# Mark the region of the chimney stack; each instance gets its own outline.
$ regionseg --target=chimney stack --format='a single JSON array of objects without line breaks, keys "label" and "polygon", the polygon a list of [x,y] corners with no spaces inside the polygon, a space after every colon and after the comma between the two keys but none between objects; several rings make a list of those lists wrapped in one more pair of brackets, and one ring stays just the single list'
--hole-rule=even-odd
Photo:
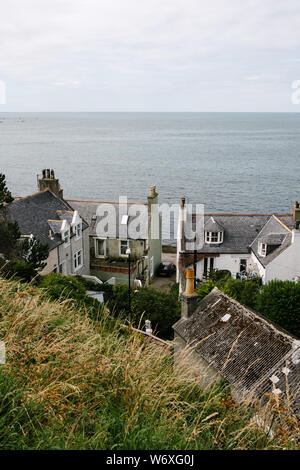
[{"label": "chimney stack", "polygon": [[52,170],[48,169],[43,169],[42,172],[42,177],[38,177],[38,187],[39,191],[44,191],[42,190],[48,189],[61,199],[63,198],[63,191],[60,186],[59,181],[56,177],[55,179],[55,173],[53,169]]},{"label": "chimney stack", "polygon": [[195,276],[194,269],[191,268],[186,270],[186,287],[185,291],[181,296],[181,318],[187,319],[192,316],[195,311],[197,307],[197,303],[198,295],[194,290],[194,280]]}]

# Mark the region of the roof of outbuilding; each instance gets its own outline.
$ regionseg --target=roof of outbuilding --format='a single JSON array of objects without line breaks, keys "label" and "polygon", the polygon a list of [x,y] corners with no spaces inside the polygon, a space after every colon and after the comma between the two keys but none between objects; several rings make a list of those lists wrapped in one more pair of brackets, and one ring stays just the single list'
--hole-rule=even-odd
[{"label": "roof of outbuilding", "polygon": [[[114,202],[101,201],[73,200],[67,200],[89,224],[90,228],[90,236],[109,238],[133,238],[130,232],[133,231],[136,239],[147,239],[148,235],[148,206],[144,203],[129,202],[126,204]],[[122,217],[127,214],[129,219],[124,219],[125,224],[122,224]],[[137,232],[134,230],[137,224]],[[140,209],[140,213],[135,211]]]},{"label": "roof of outbuilding", "polygon": [[[28,235],[32,234],[42,242],[48,244],[50,250],[61,244],[62,240],[59,234],[59,221],[65,218],[63,214],[69,217],[72,216],[73,209],[66,201],[59,198],[48,189],[26,197],[17,199],[5,206],[6,214],[9,220],[17,221],[22,235]],[[53,232],[53,236],[49,238],[49,232],[50,228]],[[83,221],[83,230],[89,226]]]},{"label": "roof of outbuilding", "polygon": [[[181,318],[173,327],[175,332],[193,347],[195,351],[221,374],[226,379],[239,390],[245,398],[252,392],[258,391],[260,397],[266,392],[273,393],[274,387],[278,389],[276,393],[284,393],[286,389],[285,374],[281,371],[285,367],[289,368],[288,381],[290,394],[294,394],[299,391],[300,381],[300,341],[262,316],[231,298],[216,288],[202,300],[194,314],[188,319]],[[279,380],[272,378],[275,373]]]}]

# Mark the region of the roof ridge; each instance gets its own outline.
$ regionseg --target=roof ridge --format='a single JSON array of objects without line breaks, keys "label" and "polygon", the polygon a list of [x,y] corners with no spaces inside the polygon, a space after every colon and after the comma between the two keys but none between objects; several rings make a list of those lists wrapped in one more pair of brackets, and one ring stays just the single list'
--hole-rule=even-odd
[{"label": "roof ridge", "polygon": [[15,199],[10,203],[7,205],[13,204],[25,199],[41,194],[47,191],[52,192],[47,188],[45,189],[31,194],[23,197],[19,197]]},{"label": "roof ridge", "polygon": [[147,205],[147,203],[145,202],[129,201],[125,202],[109,201],[88,200],[69,199],[65,200],[71,202],[79,202],[94,203],[98,203],[117,204],[136,204]]},{"label": "roof ridge", "polygon": [[292,230],[287,227],[284,223],[285,222],[283,222],[274,214],[271,216],[281,225],[289,232],[292,233]]},{"label": "roof ridge", "polygon": [[[274,215],[279,217],[292,216],[292,214],[290,213],[275,214],[273,213],[248,213],[204,213],[204,216],[211,216],[209,217],[216,216],[243,216],[245,217],[250,216],[248,217],[262,216],[266,217],[266,216],[270,217]],[[195,216],[200,215],[194,213],[191,215]]]}]

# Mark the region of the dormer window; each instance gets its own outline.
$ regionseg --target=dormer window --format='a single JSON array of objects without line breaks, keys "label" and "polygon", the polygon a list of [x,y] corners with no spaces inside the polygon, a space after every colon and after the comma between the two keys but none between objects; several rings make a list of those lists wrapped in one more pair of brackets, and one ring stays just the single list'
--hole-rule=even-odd
[{"label": "dormer window", "polygon": [[260,243],[259,246],[259,252],[260,256],[265,257],[267,253],[267,244],[265,243]]},{"label": "dormer window", "polygon": [[74,233],[77,239],[81,238],[82,232],[82,226],[81,222],[77,224],[74,227]]},{"label": "dormer window", "polygon": [[205,243],[210,244],[219,244],[223,243],[224,235],[224,229],[220,223],[213,217],[211,216],[206,222],[204,228],[204,235]]},{"label": "dormer window", "polygon": [[205,242],[211,244],[219,244],[223,242],[223,232],[219,231],[218,232],[214,232],[206,231],[205,234]]},{"label": "dormer window", "polygon": [[76,238],[77,239],[81,238],[82,234],[82,220],[80,216],[79,215],[78,211],[74,211],[71,224],[72,229],[72,233],[74,233]]},{"label": "dormer window", "polygon": [[63,234],[63,240],[65,245],[68,245],[70,241],[70,230],[68,229],[64,231]]}]

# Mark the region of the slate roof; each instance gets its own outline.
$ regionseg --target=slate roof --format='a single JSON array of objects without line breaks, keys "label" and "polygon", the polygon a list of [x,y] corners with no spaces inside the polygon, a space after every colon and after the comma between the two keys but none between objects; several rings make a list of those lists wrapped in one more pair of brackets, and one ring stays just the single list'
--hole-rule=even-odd
[{"label": "slate roof", "polygon": [[[17,199],[11,203],[5,206],[6,214],[9,220],[17,221],[22,235],[28,235],[32,234],[43,243],[47,243],[50,250],[61,244],[62,240],[59,234],[60,218],[64,219],[63,214],[68,214],[68,217],[72,215],[73,208],[65,201],[59,198],[48,189],[23,198]],[[89,227],[83,219],[82,229],[84,230]],[[49,229],[53,230],[53,236],[49,238]]]},{"label": "slate roof", "polygon": [[[96,236],[106,238],[125,238],[123,239],[133,238],[130,233],[130,229],[134,230],[135,223],[138,227],[139,231],[137,234],[136,239],[148,239],[148,206],[144,203],[136,203],[128,202],[128,204],[120,204],[116,202],[68,200],[68,201],[72,206],[89,224],[90,228],[90,236],[94,237]],[[121,224],[123,214],[124,215],[129,215],[127,223]],[[101,215],[97,215],[97,210],[102,204],[104,208]],[[135,213],[135,209],[139,206],[141,209],[140,215]],[[137,223],[136,218],[140,218]]]},{"label": "slate roof", "polygon": [[[286,226],[282,224],[285,223],[291,225],[293,220],[292,216],[283,218],[279,218],[275,216],[272,216],[265,225],[252,243],[251,248],[255,255],[263,266],[265,267],[271,262],[283,251],[291,244],[292,240],[292,235],[291,230],[288,225]],[[259,243],[266,243],[272,247],[272,250],[264,257],[259,254]]]},{"label": "slate roof", "polygon": [[[244,399],[253,393],[261,398],[265,392],[282,394],[286,393],[286,373],[288,373],[288,384],[290,396],[295,398],[294,408],[299,408],[300,366],[300,341],[262,316],[214,288],[212,292],[203,299],[193,315],[187,319],[181,318],[173,327],[174,331],[189,344],[194,347],[196,352],[236,388]],[[289,371],[283,370],[286,366]]]},{"label": "slate roof", "polygon": [[[254,242],[260,233],[264,238],[273,235],[276,239],[276,245],[282,234],[289,234],[293,227],[293,219],[292,215],[286,214],[277,215],[267,214],[205,214],[204,219],[204,231],[219,231],[212,229],[217,226],[224,230],[224,236],[223,243],[219,244],[211,244],[204,242],[202,247],[196,251],[199,253],[211,254],[243,254],[250,253],[255,246]],[[193,252],[193,243],[186,242],[186,253]],[[196,215],[187,215],[187,223],[191,222],[195,223]],[[277,219],[276,227],[273,231],[274,224],[268,225],[268,221]],[[264,260],[267,264],[270,258],[264,257],[261,262],[265,267]],[[284,250],[288,245],[283,240],[281,245]],[[260,260],[257,249],[253,251]],[[177,246],[175,241],[166,243]],[[275,250],[274,257],[278,255],[279,251]],[[288,238],[290,243],[292,237]]]},{"label": "slate roof", "polygon": [[207,226],[206,224],[212,216],[217,224],[223,228],[224,234],[223,243],[219,245],[211,245],[204,242],[203,247],[197,251],[201,253],[240,254],[244,254],[250,252],[249,247],[267,221],[270,217],[270,215],[247,215],[214,214],[210,215],[205,215],[204,224],[205,222],[205,231]]},{"label": "slate roof", "polygon": [[213,216],[212,216],[207,219],[206,217],[206,221],[204,225],[204,230],[210,232],[223,232],[224,230],[224,228],[217,222]]}]

